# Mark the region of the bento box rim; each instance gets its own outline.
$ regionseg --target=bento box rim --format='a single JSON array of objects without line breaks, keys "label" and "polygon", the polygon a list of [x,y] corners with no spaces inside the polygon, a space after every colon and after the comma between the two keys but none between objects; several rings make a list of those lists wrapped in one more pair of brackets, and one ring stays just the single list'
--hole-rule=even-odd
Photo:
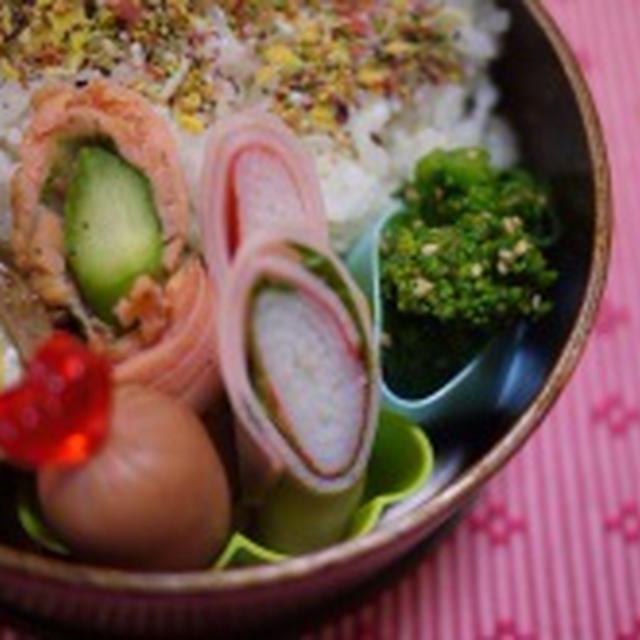
[{"label": "bento box rim", "polygon": [[465,502],[520,449],[536,430],[576,368],[594,324],[607,279],[611,250],[613,221],[610,171],[602,127],[584,75],[568,43],[541,0],[521,0],[548,39],[558,57],[575,96],[586,130],[594,177],[596,218],[594,228],[592,260],[586,289],[576,321],[557,361],[543,387],[532,403],[500,442],[452,484],[427,502],[398,518],[393,524],[374,531],[363,537],[339,544],[319,552],[288,560],[278,564],[223,571],[204,571],[184,573],[146,573],[108,569],[87,565],[73,564],[0,545],[0,571],[18,572],[24,576],[81,587],[155,594],[234,591],[240,589],[265,587],[271,584],[298,580],[371,555],[433,523],[441,520]]}]

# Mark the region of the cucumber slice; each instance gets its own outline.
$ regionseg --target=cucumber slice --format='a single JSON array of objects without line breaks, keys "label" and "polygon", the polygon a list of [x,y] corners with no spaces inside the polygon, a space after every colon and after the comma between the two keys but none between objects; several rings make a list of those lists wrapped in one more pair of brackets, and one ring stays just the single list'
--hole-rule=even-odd
[{"label": "cucumber slice", "polygon": [[145,274],[155,277],[162,273],[162,236],[160,223],[154,205],[150,183],[142,173],[115,154],[99,147],[87,146],[79,151],[70,184],[65,198],[64,215],[65,242],[68,262],[85,300],[98,317],[111,324],[115,323],[113,308],[122,297],[126,296],[138,276]]}]

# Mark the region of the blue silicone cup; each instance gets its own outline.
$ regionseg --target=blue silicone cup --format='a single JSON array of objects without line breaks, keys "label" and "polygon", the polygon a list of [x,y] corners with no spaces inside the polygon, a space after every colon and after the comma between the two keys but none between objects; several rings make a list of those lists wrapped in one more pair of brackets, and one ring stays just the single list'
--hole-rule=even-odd
[{"label": "blue silicone cup", "polygon": [[[391,411],[399,413],[431,430],[445,427],[450,424],[472,419],[498,405],[503,384],[511,361],[524,330],[524,323],[518,323],[488,341],[485,347],[460,370],[437,390],[419,398],[405,398],[393,391],[383,378],[381,392],[383,406]],[[357,241],[348,254],[346,262],[352,274],[369,300],[373,313],[375,337],[379,345],[384,325],[380,280],[379,250],[380,240],[387,225],[398,216],[407,215],[403,212],[393,212],[385,216]]]}]

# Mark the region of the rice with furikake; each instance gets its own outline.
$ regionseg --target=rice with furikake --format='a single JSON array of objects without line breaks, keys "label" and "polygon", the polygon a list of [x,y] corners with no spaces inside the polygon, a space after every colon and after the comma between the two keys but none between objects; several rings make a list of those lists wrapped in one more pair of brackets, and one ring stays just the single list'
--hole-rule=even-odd
[{"label": "rice with furikake", "polygon": [[316,161],[336,248],[344,249],[373,219],[390,206],[390,198],[411,173],[417,159],[436,147],[488,145],[495,165],[509,165],[515,157],[509,129],[493,113],[499,96],[486,71],[499,52],[500,35],[508,28],[508,15],[490,0],[398,1],[393,2],[317,0],[278,3],[192,0],[36,0],[30,3],[10,1],[0,6],[0,210],[5,221],[9,205],[9,182],[21,131],[29,113],[29,97],[33,88],[59,79],[81,84],[96,76],[108,76],[148,97],[171,123],[180,140],[180,150],[190,185],[194,191],[207,130],[218,118],[245,106],[257,106],[276,113],[299,134]]}]

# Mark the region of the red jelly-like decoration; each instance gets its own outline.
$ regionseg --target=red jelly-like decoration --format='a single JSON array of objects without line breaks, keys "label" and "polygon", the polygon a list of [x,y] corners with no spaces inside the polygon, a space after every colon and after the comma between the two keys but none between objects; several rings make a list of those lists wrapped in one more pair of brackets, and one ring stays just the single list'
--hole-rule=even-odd
[{"label": "red jelly-like decoration", "polygon": [[21,383],[0,395],[0,448],[11,461],[22,466],[37,467],[47,464],[75,464],[86,460],[102,442],[109,427],[111,397],[111,367],[102,357],[89,351],[79,340],[64,332],[55,332],[36,352]]}]

